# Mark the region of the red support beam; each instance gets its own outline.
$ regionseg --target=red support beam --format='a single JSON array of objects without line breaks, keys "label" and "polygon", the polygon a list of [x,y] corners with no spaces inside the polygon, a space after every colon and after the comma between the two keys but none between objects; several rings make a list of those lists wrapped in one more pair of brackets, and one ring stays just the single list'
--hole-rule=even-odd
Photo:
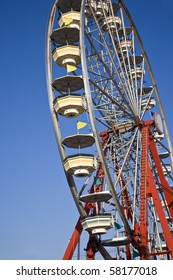
[{"label": "red support beam", "polygon": [[142,260],[148,259],[148,229],[147,231],[148,225],[148,210],[147,191],[147,175],[148,155],[149,140],[148,135],[148,125],[144,125],[142,128],[142,138],[141,163],[141,175],[140,194],[140,204],[139,208],[140,212],[139,222],[140,234],[141,235],[140,240],[140,255]]},{"label": "red support beam", "polygon": [[156,167],[161,184],[163,187],[163,192],[165,196],[172,219],[173,221],[173,192],[171,188],[168,183],[168,182],[165,177],[162,166],[158,153],[156,145],[154,140],[151,134],[150,139],[150,141],[149,142],[152,155],[155,162]]},{"label": "red support beam", "polygon": [[153,121],[147,121],[142,123],[141,124],[141,129],[142,135],[141,139],[142,143],[141,158],[141,173],[140,196],[140,204],[139,208],[140,212],[139,223],[135,225],[134,238],[133,242],[135,247],[137,248],[140,254],[141,259],[148,259],[150,255],[157,255],[162,253],[152,252],[152,254],[149,254],[148,247],[148,233],[147,229],[148,225],[148,198],[152,197],[161,225],[167,246],[167,251],[162,254],[168,254],[168,259],[171,257],[173,260],[173,240],[168,223],[159,196],[158,192],[156,188],[155,179],[152,172],[148,159],[149,149],[150,148],[153,158],[155,162],[157,172],[160,179],[161,185],[163,186],[163,190],[170,212],[172,219],[173,217],[173,193],[164,175],[162,167],[154,139],[153,138],[151,129],[150,131],[150,126],[153,125]]},{"label": "red support beam", "polygon": [[162,228],[164,235],[165,240],[172,259],[173,259],[173,240],[172,235],[169,228],[167,219],[166,219],[165,215],[156,187],[153,175],[150,167],[148,163],[148,182],[147,193],[149,197],[153,196],[153,201],[159,218]]},{"label": "red support beam", "polygon": [[69,243],[65,252],[64,257],[63,255],[63,260],[71,260],[73,256],[74,252],[79,241],[80,237],[81,234],[83,229],[81,224],[80,221],[80,217],[76,225],[72,235],[70,239]]},{"label": "red support beam", "polygon": [[[166,240],[168,251],[162,253],[168,254],[173,260],[173,241],[172,237],[159,196],[156,187],[155,182],[150,165],[148,160],[149,148],[150,147],[153,158],[155,162],[158,174],[168,206],[172,220],[173,218],[173,193],[164,175],[162,167],[155,142],[152,135],[150,131],[150,125],[153,125],[153,121],[150,121],[141,123],[142,140],[141,161],[141,171],[140,194],[140,201],[139,212],[140,210],[139,224],[136,224],[135,227],[133,244],[138,250],[142,259],[149,259],[148,244],[148,198],[152,196],[161,224],[164,235]],[[79,218],[65,253],[63,259],[68,260],[72,258],[77,245],[81,234],[83,229],[80,222],[80,218]],[[90,235],[86,250],[86,260],[95,260],[95,254],[98,250],[97,245],[91,235]],[[97,173],[97,177],[101,182],[100,186],[93,183],[89,192],[90,193],[97,191],[101,191],[104,177],[103,171],[100,165]],[[100,135],[102,138],[102,146],[104,147],[106,142],[108,139],[108,133],[105,132]],[[91,207],[95,207],[94,204],[87,203],[83,206],[87,214],[89,214]],[[106,155],[107,150],[103,151]],[[153,253],[151,254],[161,254],[159,253]],[[129,257],[130,260],[130,254]]]}]

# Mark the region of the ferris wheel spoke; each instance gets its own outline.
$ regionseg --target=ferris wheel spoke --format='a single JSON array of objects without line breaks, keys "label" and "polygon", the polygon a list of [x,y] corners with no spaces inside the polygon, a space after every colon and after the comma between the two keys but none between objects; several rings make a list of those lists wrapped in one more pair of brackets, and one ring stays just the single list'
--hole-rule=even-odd
[{"label": "ferris wheel spoke", "polygon": [[[110,78],[110,80],[114,85],[117,91],[118,88],[118,92],[120,91],[120,87],[117,84],[114,78],[110,72],[110,70],[101,57],[102,56],[98,53],[97,52],[97,56],[101,62],[101,64],[102,62],[101,67],[102,65],[108,74]],[[129,106],[129,105],[123,97],[124,102],[125,100],[125,104],[126,108],[131,112],[127,113],[132,115],[130,116],[133,118],[135,118],[134,113],[132,112],[130,107]],[[101,89],[101,87],[100,87],[95,83],[90,78],[90,81],[92,81],[92,84],[100,88]],[[95,73],[96,78],[97,76],[100,77],[100,74],[96,75]],[[86,35],[87,38],[90,38],[88,37],[90,36]],[[111,95],[109,95],[110,97],[111,99]],[[94,45],[93,46],[94,48]]]},{"label": "ferris wheel spoke", "polygon": [[[118,62],[120,70],[120,77],[119,77],[121,82],[119,83],[123,84],[126,89],[126,94],[128,94],[131,105],[132,106],[135,113],[137,116],[137,112],[135,111],[137,107],[136,101],[134,97],[134,89],[132,81],[131,72],[131,67],[126,68],[128,66],[124,59],[124,55],[122,51],[122,47],[121,47],[119,35],[117,26],[115,20],[114,21],[115,29],[114,33],[112,32],[110,28],[107,20],[106,19],[107,24],[107,29],[109,30],[109,34],[111,39],[112,47],[113,45],[113,50],[116,55]],[[120,45],[120,52],[118,55],[116,44],[115,46],[115,42],[114,35],[115,37],[115,32],[116,30],[116,34],[117,40]],[[123,33],[125,33],[125,31],[124,22],[123,17],[121,12],[121,22],[123,26]],[[113,14],[113,9],[111,9],[112,15],[110,16],[115,17],[114,12]],[[128,60],[129,58],[129,53],[127,52]],[[128,73],[129,69],[130,71],[130,76]],[[120,56],[121,58],[122,61],[120,61]],[[106,18],[106,14],[105,17]],[[105,12],[104,13],[105,15]]]},{"label": "ferris wheel spoke", "polygon": [[136,136],[136,134],[138,130],[137,128],[133,137],[126,153],[126,155],[124,155],[124,159],[120,170],[119,171],[117,178],[114,184],[115,189],[119,181],[121,174],[126,163],[126,161],[129,155],[130,149],[131,149]]},{"label": "ferris wheel spoke", "polygon": [[122,98],[126,103],[127,106],[132,113],[134,115],[135,115],[132,109],[129,105],[122,92],[124,89],[125,93],[126,91],[125,87],[123,83],[120,84],[122,88],[122,90],[116,81],[116,77],[119,77],[120,82],[121,81],[121,77],[114,62],[114,60],[106,41],[99,24],[93,12],[93,18],[94,16],[97,24],[97,26],[98,30],[101,37],[104,42],[104,44],[105,50],[110,59],[110,62],[113,67],[113,69],[115,72],[114,76],[113,77],[110,71],[111,67],[110,69],[108,66],[102,58],[98,51],[97,50],[93,42],[93,37],[92,37],[86,32],[85,34],[88,40],[92,46],[93,50],[94,48],[94,53],[98,54],[97,55],[97,56],[101,62],[115,86],[116,86],[116,88],[119,92]]},{"label": "ferris wheel spoke", "polygon": [[[126,28],[125,26],[123,13],[121,8],[120,10],[122,22],[122,26],[123,34],[125,39],[126,49],[126,57],[124,60],[124,53],[123,53],[121,45],[120,40],[119,34],[117,34],[118,44],[119,42],[120,47],[121,55],[123,59],[123,65],[125,69],[126,73],[126,76],[128,80],[129,85],[130,83],[132,98],[133,96],[134,100],[135,108],[138,109],[138,95],[136,95],[137,84],[137,80],[135,77],[135,83],[133,83],[132,74],[132,65],[131,61],[132,59],[134,65],[136,64],[135,57],[135,53],[134,35],[132,30],[132,47],[133,51],[132,56],[133,58],[131,59],[131,58],[128,51],[127,46],[126,32]],[[135,113],[138,115],[138,112]]]},{"label": "ferris wheel spoke", "polygon": [[[132,117],[132,115],[128,112],[126,108],[122,108],[124,107],[112,97],[111,96],[110,94],[109,94],[96,83],[93,80],[89,79],[90,83],[96,88],[104,95],[105,95],[108,100],[109,100],[119,108],[123,113],[123,114],[128,115],[131,119]],[[102,106],[104,107],[105,102]]]},{"label": "ferris wheel spoke", "polygon": [[132,220],[133,228],[134,228],[136,220],[135,221],[136,217],[136,205],[138,198],[137,198],[139,194],[138,195],[138,190],[137,188],[139,184],[138,172],[139,168],[139,154],[140,138],[141,136],[140,131],[138,131],[136,147],[136,157],[135,170],[135,174],[133,190],[133,222]]}]

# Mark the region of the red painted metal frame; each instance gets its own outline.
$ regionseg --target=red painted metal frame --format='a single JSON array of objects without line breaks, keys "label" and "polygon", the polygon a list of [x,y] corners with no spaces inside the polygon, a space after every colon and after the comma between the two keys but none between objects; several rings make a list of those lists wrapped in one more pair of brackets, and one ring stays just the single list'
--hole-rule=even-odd
[{"label": "red painted metal frame", "polygon": [[155,162],[157,171],[159,176],[162,188],[162,190],[165,196],[172,219],[173,221],[173,192],[166,179],[164,174],[161,162],[158,154],[156,145],[154,140],[152,136],[150,134],[150,147],[153,158]]},{"label": "red painted metal frame", "polygon": [[[162,188],[172,219],[173,219],[173,192],[166,179],[163,172],[162,166],[154,139],[151,127],[155,126],[154,121],[148,121],[140,123],[142,136],[141,165],[140,197],[140,201],[139,212],[140,212],[139,223],[136,223],[135,226],[134,233],[132,237],[132,244],[139,252],[141,260],[150,259],[154,256],[161,255],[167,255],[167,259],[173,259],[173,240],[168,223],[159,196],[158,191],[156,187],[155,178],[151,169],[148,156],[149,154],[149,149],[150,149],[153,159],[154,160]],[[162,252],[155,252],[149,253],[148,242],[149,242],[148,227],[148,200],[152,197],[165,238],[167,245],[167,250]],[[63,259],[68,260],[72,259],[75,250],[80,238],[83,229],[79,218],[64,255]],[[95,241],[92,235],[90,235],[86,250],[86,260],[95,260],[95,253],[99,250]],[[94,181],[89,192],[98,191],[98,192],[102,190],[103,179],[104,177],[103,171],[100,164],[97,174],[97,178],[101,181],[101,185],[95,185]],[[102,147],[104,147],[107,140],[110,132],[107,131],[100,134],[102,141]],[[86,203],[84,206],[87,216],[89,213],[91,208],[95,207],[93,203]],[[131,259],[131,256],[128,245],[126,247],[127,255],[127,259]],[[131,219],[131,212],[129,215],[128,219]],[[106,156],[107,151],[105,148],[104,152]]]},{"label": "red painted metal frame", "polygon": [[[169,228],[167,219],[166,219],[162,204],[161,203],[156,187],[154,178],[150,167],[148,162],[148,192],[147,190],[149,197],[150,195],[154,198],[153,199],[158,215],[162,228],[167,246],[171,257],[172,260],[173,258],[173,238]],[[150,148],[156,167],[157,172],[162,186],[162,190],[165,196],[165,199],[167,203],[170,214],[173,221],[173,192],[166,179],[163,170],[162,165],[160,160],[155,142],[153,137],[151,133],[149,133],[149,142]]]},{"label": "red painted metal frame", "polygon": [[138,250],[140,254],[140,259],[150,259],[152,255],[162,254],[157,252],[150,254],[148,250],[148,203],[148,198],[152,197],[162,228],[168,250],[164,253],[168,255],[168,259],[173,259],[173,238],[170,231],[168,224],[159,196],[156,186],[154,177],[148,160],[149,148],[156,166],[156,169],[162,185],[165,196],[171,216],[172,216],[173,212],[173,193],[164,175],[162,167],[155,142],[153,136],[151,128],[154,124],[154,121],[148,121],[141,124],[142,140],[141,163],[141,174],[140,197],[140,205],[139,209],[140,211],[139,224],[135,224],[134,239],[132,242]]},{"label": "red painted metal frame", "polygon": [[140,195],[140,204],[139,208],[140,212],[139,223],[140,232],[141,236],[140,241],[140,251],[141,259],[148,259],[148,247],[147,249],[148,241],[148,230],[147,232],[148,224],[148,211],[147,194],[147,190],[146,192],[147,186],[147,178],[148,172],[147,174],[148,152],[149,143],[148,134],[148,126],[143,126],[142,131],[142,142],[141,161],[141,176]]},{"label": "red painted metal frame", "polygon": [[148,163],[148,179],[147,196],[149,197],[153,197],[153,201],[158,214],[158,217],[160,221],[164,235],[166,243],[168,248],[168,252],[167,253],[169,252],[171,256],[171,259],[173,259],[173,239],[169,228],[167,219],[166,219],[164,211],[158,194],[155,183],[152,173],[151,169]]}]

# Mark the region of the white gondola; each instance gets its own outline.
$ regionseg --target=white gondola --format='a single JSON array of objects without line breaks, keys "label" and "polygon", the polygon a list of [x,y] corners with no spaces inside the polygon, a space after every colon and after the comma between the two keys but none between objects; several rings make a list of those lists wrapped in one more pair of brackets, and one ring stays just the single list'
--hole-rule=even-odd
[{"label": "white gondola", "polygon": [[113,228],[114,220],[113,216],[112,215],[107,213],[108,214],[103,214],[92,216],[88,216],[82,219],[81,218],[81,223],[83,227],[83,229],[94,235],[95,234],[105,234],[109,229]]},{"label": "white gondola", "polygon": [[163,140],[164,136],[164,133],[160,134],[157,132],[154,133],[154,138],[158,141],[159,141]]},{"label": "white gondola", "polygon": [[79,197],[80,201],[88,203],[87,202],[93,203],[98,202],[96,203],[105,202],[112,198],[112,196],[110,192],[108,191],[100,191],[102,192],[97,192],[84,195],[82,195]]},{"label": "white gondola", "polygon": [[[171,173],[172,172],[172,168],[170,164],[164,164],[163,166],[162,164],[162,169],[165,176]],[[155,166],[155,172],[158,173],[157,169],[156,168]]]},{"label": "white gondola", "polygon": [[96,4],[96,9],[95,14],[98,19],[103,17],[105,16],[103,15],[108,13],[108,4],[102,1],[103,2],[97,1]]},{"label": "white gondola", "polygon": [[160,158],[163,159],[168,158],[170,155],[169,151],[163,151],[158,153]]},{"label": "white gondola", "polygon": [[56,6],[57,4],[57,9],[58,9],[63,13],[65,13],[74,10],[72,11],[77,11],[79,12],[81,8],[81,0],[70,1],[58,0]]},{"label": "white gondola", "polygon": [[[168,222],[171,222],[172,221],[171,217],[167,216],[165,217]],[[161,219],[157,218],[157,222],[160,222],[160,220]]]},{"label": "white gondola", "polygon": [[122,39],[127,38],[125,39],[129,39],[129,35],[131,34],[132,30],[132,28],[130,27],[124,27],[126,28],[122,28],[118,30],[118,36]]},{"label": "white gondola", "polygon": [[96,8],[96,2],[93,0],[88,0],[85,5],[85,15],[88,19],[89,18],[93,17],[90,7],[93,9],[93,10],[95,14]]},{"label": "white gondola", "polygon": [[141,92],[141,88],[138,89],[138,94],[141,95],[141,94],[144,95],[150,94],[153,90],[153,89],[152,85],[151,87],[143,87]]},{"label": "white gondola", "polygon": [[130,239],[129,237],[125,236],[123,237],[116,237],[112,239],[103,240],[101,243],[101,245],[106,246],[113,247],[125,245],[129,244],[131,240]]},{"label": "white gondola", "polygon": [[81,148],[79,149],[86,148],[92,146],[95,142],[95,137],[94,139],[93,134],[74,134],[76,135],[72,135],[65,138],[62,142],[62,144],[69,148]]},{"label": "white gondola", "polygon": [[124,53],[131,51],[133,47],[132,39],[130,37],[131,31],[132,33],[132,28],[130,27],[124,27],[126,28],[122,28],[118,30],[118,35],[119,39],[118,41],[118,37],[117,40],[118,42],[119,40],[121,41],[116,43],[116,48],[119,53],[123,52]]},{"label": "white gondola", "polygon": [[134,81],[136,79],[139,80],[141,79],[144,74],[145,76],[145,69],[143,67],[139,66],[140,67],[136,66],[138,67],[133,68],[128,71],[129,72],[129,76],[131,76]]},{"label": "white gondola", "polygon": [[78,66],[76,65],[80,64],[81,60],[80,54],[80,50],[79,46],[70,45],[66,45],[64,46],[58,47],[54,49],[53,53],[52,53],[54,61],[60,66],[62,67],[66,67],[67,65]]},{"label": "white gondola", "polygon": [[58,22],[60,26],[61,27],[62,27],[66,26],[79,29],[80,27],[80,12],[73,11],[69,11],[71,12],[63,13],[60,17]]},{"label": "white gondola", "polygon": [[117,16],[108,16],[107,18],[102,20],[101,23],[101,29],[102,27],[103,31],[108,32],[109,30],[114,33],[115,31],[116,33],[116,30],[120,28],[121,24],[121,19]]},{"label": "white gondola", "polygon": [[52,34],[50,36],[51,40],[57,44],[60,45],[66,45],[68,43],[70,45],[74,43],[79,41],[79,30],[76,28],[74,28],[66,26],[61,28],[53,30]]},{"label": "white gondola", "polygon": [[170,172],[171,174],[172,168],[170,164],[166,164],[162,167],[164,174],[164,175],[168,175]]},{"label": "white gondola", "polygon": [[86,107],[85,100],[83,96],[81,95],[69,94],[71,95],[64,95],[57,97],[54,101],[54,109],[56,112],[57,113],[65,117],[69,118],[73,118],[81,114],[85,111]]},{"label": "white gondola", "polygon": [[167,250],[167,246],[166,243],[163,244],[155,246],[155,249],[158,251]]},{"label": "white gondola", "polygon": [[58,78],[53,81],[52,86],[54,89],[60,92],[65,92],[67,93],[76,91],[81,90],[84,86],[83,82],[83,78],[80,76],[65,76]]},{"label": "white gondola", "polygon": [[125,63],[128,65],[130,65],[134,67],[136,65],[137,65],[141,64],[143,60],[143,56],[139,55],[137,56],[129,56],[125,59]]},{"label": "white gondola", "polygon": [[68,174],[75,175],[73,176],[80,177],[85,177],[92,173],[97,167],[97,163],[96,159],[93,155],[89,154],[75,154],[77,155],[67,156],[63,162],[64,168]]},{"label": "white gondola", "polygon": [[131,51],[133,46],[132,44],[132,40],[131,39],[127,39],[125,40],[121,40],[119,45],[119,43],[116,44],[116,48],[119,53],[123,52],[124,53],[129,52]]},{"label": "white gondola", "polygon": [[150,110],[156,105],[156,101],[153,97],[149,99],[149,102],[147,98],[143,99],[142,100],[141,105],[141,109],[144,110]]}]

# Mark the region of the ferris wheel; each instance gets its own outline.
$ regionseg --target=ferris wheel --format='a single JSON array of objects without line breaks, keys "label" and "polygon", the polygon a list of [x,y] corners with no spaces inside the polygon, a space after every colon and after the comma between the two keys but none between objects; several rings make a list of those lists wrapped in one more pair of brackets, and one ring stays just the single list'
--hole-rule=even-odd
[{"label": "ferris wheel", "polygon": [[172,175],[173,157],[171,143],[167,126],[158,90],[147,55],[130,13],[122,0],[117,1],[105,0],[55,0],[51,10],[48,23],[46,52],[47,80],[49,104],[56,138],[62,163],[70,190],[79,214],[79,218],[64,255],[63,259],[72,259],[81,235],[84,230],[88,233],[85,247],[86,259],[95,259],[99,254],[104,259],[173,259],[173,179]]}]

